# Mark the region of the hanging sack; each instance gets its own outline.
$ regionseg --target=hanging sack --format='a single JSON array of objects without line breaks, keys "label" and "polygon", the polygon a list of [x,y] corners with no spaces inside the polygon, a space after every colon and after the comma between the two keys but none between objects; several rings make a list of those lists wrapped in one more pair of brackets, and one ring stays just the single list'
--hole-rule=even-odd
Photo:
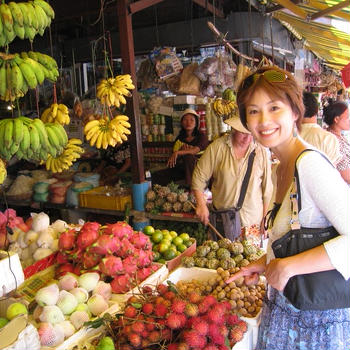
[{"label": "hanging sack", "polygon": [[239,198],[238,202],[236,207],[227,209],[217,210],[214,207],[210,208],[209,220],[212,225],[217,228],[220,233],[220,231],[224,232],[225,237],[233,241],[239,237],[241,233],[241,224],[239,212],[242,207],[247,190],[248,185],[252,170],[253,163],[255,155],[255,149],[250,154],[248,160],[247,170],[243,180]]},{"label": "hanging sack", "polygon": [[[346,280],[335,268],[334,270],[298,275],[291,277],[284,289],[283,294],[294,306],[300,310],[326,310],[350,307],[350,279]],[[321,245],[325,242],[339,235],[334,227],[322,228],[308,228],[300,227],[298,215],[301,205],[301,199],[298,172],[295,165],[294,180],[291,195],[290,194],[292,210],[291,230],[279,239],[273,242],[272,247],[276,258],[282,258],[294,255]],[[306,148],[299,156],[306,151],[315,151]]]}]

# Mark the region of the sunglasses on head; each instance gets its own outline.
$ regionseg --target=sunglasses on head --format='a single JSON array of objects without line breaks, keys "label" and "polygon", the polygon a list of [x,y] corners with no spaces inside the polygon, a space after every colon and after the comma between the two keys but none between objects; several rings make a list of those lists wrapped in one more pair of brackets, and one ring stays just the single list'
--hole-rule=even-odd
[{"label": "sunglasses on head", "polygon": [[257,73],[253,74],[246,78],[242,86],[243,89],[246,89],[253,85],[260,77],[262,77],[267,81],[271,83],[280,83],[285,82],[288,77],[285,73],[279,71],[273,70],[268,70],[261,73]]}]

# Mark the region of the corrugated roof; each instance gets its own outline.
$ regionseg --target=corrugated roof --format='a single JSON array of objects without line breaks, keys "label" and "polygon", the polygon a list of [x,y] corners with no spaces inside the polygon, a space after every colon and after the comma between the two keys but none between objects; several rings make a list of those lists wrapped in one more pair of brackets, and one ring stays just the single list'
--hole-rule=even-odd
[{"label": "corrugated roof", "polygon": [[[350,18],[350,4],[349,0],[344,1],[342,0],[309,0],[296,5],[289,0],[274,0],[274,2],[284,7],[284,9],[273,12],[273,16],[277,19],[298,37],[303,39],[305,48],[311,50],[318,57],[323,60],[325,64],[335,69],[339,70],[350,62],[350,31],[346,32],[336,28],[339,23],[344,25],[345,30],[349,30]],[[334,6],[338,6],[337,10],[321,16],[322,17],[312,19],[321,12]],[[337,20],[337,25],[334,20]]]}]

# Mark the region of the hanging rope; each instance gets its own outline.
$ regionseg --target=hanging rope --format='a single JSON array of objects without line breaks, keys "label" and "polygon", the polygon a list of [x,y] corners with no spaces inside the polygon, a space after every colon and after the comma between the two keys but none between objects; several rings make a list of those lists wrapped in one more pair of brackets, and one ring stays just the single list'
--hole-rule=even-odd
[{"label": "hanging rope", "polygon": [[156,31],[156,38],[157,46],[160,47],[159,33],[158,26],[158,20],[157,9],[157,5],[155,5],[154,8],[155,19]]},{"label": "hanging rope", "polygon": [[248,18],[249,38],[249,47],[248,52],[249,56],[253,56],[252,43],[252,32],[251,9],[251,0],[249,0],[248,7]]},{"label": "hanging rope", "polygon": [[[51,25],[49,28],[49,33],[50,51],[51,57],[55,56],[54,55],[53,50],[53,46],[52,41],[53,43],[52,36]],[[53,83],[53,103],[57,104],[57,96],[56,83]],[[62,62],[60,62],[61,70],[62,72]]]},{"label": "hanging rope", "polygon": [[272,57],[272,61],[273,65],[275,63],[274,60],[274,46],[273,37],[272,22],[272,16],[270,16],[270,29],[271,43]]}]

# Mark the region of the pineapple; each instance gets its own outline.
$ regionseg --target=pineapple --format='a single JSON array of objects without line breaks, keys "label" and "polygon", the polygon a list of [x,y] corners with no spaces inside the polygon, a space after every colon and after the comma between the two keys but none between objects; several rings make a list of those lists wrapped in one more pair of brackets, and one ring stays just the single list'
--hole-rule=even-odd
[{"label": "pineapple", "polygon": [[171,212],[172,210],[172,204],[168,202],[165,202],[162,206],[162,210],[165,212]]},{"label": "pineapple", "polygon": [[165,200],[164,199],[160,197],[161,198],[157,198],[155,202],[155,206],[159,207],[163,207],[162,206],[165,202]]},{"label": "pineapple", "polygon": [[182,203],[178,202],[177,202],[173,204],[173,208],[174,212],[181,212],[182,210]]},{"label": "pineapple", "polygon": [[177,202],[178,197],[177,193],[173,192],[170,192],[167,196],[167,198],[166,196],[168,202],[173,203]]},{"label": "pineapple", "polygon": [[187,201],[183,203],[183,211],[185,212],[189,212],[193,210],[191,209],[193,209],[190,201]]},{"label": "pineapple", "polygon": [[186,203],[184,202],[188,201],[188,193],[184,192],[183,192],[179,194],[178,197],[178,201],[182,203]]},{"label": "pineapple", "polygon": [[151,201],[148,201],[145,206],[145,210],[148,212],[149,212],[155,208],[155,203]]},{"label": "pineapple", "polygon": [[149,190],[146,195],[147,201],[154,201],[156,199],[156,195],[155,191],[151,190]]},{"label": "pineapple", "polygon": [[165,186],[163,186],[158,190],[157,195],[161,198],[166,198],[167,195],[171,192],[169,188]]}]

